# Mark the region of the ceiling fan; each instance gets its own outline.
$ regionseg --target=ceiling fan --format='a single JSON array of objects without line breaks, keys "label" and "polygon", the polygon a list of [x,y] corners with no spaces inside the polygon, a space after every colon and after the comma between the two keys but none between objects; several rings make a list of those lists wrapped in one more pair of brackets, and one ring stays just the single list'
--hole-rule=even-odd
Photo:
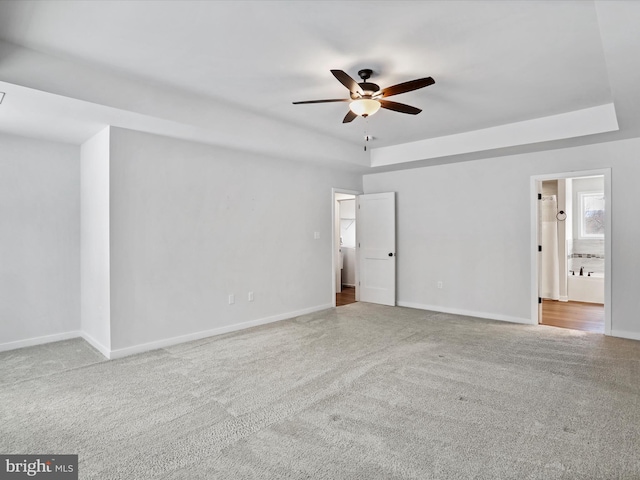
[{"label": "ceiling fan", "polygon": [[305,104],[339,102],[349,102],[349,111],[343,119],[343,123],[351,122],[358,116],[366,117],[375,113],[381,108],[392,110],[397,112],[415,115],[421,112],[421,109],[408,105],[383,99],[390,96],[408,92],[428,86],[436,83],[432,77],[428,77],[414,80],[394,85],[381,90],[377,84],[368,82],[373,72],[371,69],[362,69],[357,73],[363,81],[359,83],[342,70],[331,70],[331,73],[350,91],[350,98],[315,100],[293,102],[293,104]]}]

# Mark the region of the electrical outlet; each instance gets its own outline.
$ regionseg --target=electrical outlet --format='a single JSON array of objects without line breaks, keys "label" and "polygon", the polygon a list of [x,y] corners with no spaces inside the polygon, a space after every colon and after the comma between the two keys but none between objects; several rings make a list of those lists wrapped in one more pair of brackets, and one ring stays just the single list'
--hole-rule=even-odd
[{"label": "electrical outlet", "polygon": [[320,232],[314,232],[314,239],[320,239]]},{"label": "electrical outlet", "polygon": [[248,300],[249,302],[253,302],[254,300],[254,292],[250,291],[252,292],[248,292]]},{"label": "electrical outlet", "polygon": [[438,289],[442,289],[443,287],[443,283],[442,281],[438,281],[437,283],[437,287]]},{"label": "electrical outlet", "polygon": [[235,303],[235,295],[233,294],[229,294],[228,298],[228,302],[230,306],[231,305]]}]

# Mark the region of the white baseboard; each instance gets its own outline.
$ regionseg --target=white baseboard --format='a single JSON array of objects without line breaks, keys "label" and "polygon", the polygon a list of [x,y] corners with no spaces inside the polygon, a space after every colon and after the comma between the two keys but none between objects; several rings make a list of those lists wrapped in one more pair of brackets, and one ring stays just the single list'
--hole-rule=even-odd
[{"label": "white baseboard", "polygon": [[527,324],[537,324],[537,322],[533,323],[531,319],[527,318],[514,317],[505,315],[485,312],[478,312],[432,305],[427,305],[410,302],[398,301],[397,304],[399,306],[431,311],[468,316],[487,319],[503,321],[512,323]]},{"label": "white baseboard", "polygon": [[111,355],[111,350],[100,343],[88,334],[83,331],[79,333],[81,337],[94,348],[97,350],[104,356],[108,359],[112,358]]},{"label": "white baseboard", "polygon": [[195,340],[245,329],[291,318],[327,309],[333,308],[333,304],[325,304],[300,310],[263,318],[217,328],[169,338],[109,351],[107,358],[114,359],[120,358],[131,355]]},{"label": "white baseboard", "polygon": [[564,302],[568,302],[569,300],[568,296],[560,296],[559,299],[559,301]]},{"label": "white baseboard", "polygon": [[71,331],[62,333],[36,337],[10,342],[0,344],[0,351],[7,351],[27,347],[33,346],[70,339],[80,337],[82,333],[79,331]]},{"label": "white baseboard", "polygon": [[611,329],[611,336],[635,340],[640,340],[640,332],[633,332],[623,331],[615,329]]}]

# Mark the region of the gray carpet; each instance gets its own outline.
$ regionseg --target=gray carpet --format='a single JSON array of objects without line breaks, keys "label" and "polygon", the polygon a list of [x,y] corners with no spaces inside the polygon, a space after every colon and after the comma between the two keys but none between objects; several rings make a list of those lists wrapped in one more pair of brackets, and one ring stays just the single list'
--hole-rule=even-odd
[{"label": "gray carpet", "polygon": [[81,479],[619,479],[640,479],[640,342],[542,326],[525,326],[408,309],[358,303],[252,329],[193,342],[108,362],[80,339],[0,353],[0,453],[79,453]]}]

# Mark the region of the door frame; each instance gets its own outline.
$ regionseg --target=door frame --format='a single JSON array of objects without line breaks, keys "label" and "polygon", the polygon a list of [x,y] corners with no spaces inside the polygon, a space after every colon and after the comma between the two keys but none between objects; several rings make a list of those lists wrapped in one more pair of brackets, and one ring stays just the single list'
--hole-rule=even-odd
[{"label": "door frame", "polygon": [[[331,253],[331,278],[332,306],[336,308],[336,268],[335,261],[339,249],[339,245],[336,245],[336,216],[335,201],[336,203],[335,194],[347,194],[357,196],[362,194],[364,192],[354,190],[338,188],[331,188],[331,242],[332,246]],[[356,272],[355,270],[356,278],[356,300],[358,300],[358,289],[359,273],[357,255],[356,258]],[[356,210],[356,218],[357,216],[357,208]]]},{"label": "door frame", "polygon": [[553,173],[531,176],[530,185],[531,245],[530,249],[531,255],[531,323],[537,325],[539,321],[539,305],[538,301],[539,293],[539,282],[540,274],[538,266],[538,201],[537,197],[538,183],[547,180],[552,180],[594,176],[604,176],[604,190],[606,211],[605,222],[605,264],[604,295],[605,301],[604,305],[605,315],[605,335],[611,335],[612,326],[611,307],[611,246],[612,242],[611,173],[611,168],[591,170],[580,170],[568,172]]}]

